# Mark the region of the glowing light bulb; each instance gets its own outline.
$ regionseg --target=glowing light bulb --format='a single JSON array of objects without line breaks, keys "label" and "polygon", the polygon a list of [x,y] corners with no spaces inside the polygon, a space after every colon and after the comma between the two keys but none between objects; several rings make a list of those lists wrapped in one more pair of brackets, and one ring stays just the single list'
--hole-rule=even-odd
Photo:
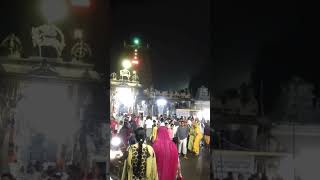
[{"label": "glowing light bulb", "polygon": [[132,65],[130,61],[126,59],[124,61],[123,59],[122,65],[125,69],[129,69]]}]

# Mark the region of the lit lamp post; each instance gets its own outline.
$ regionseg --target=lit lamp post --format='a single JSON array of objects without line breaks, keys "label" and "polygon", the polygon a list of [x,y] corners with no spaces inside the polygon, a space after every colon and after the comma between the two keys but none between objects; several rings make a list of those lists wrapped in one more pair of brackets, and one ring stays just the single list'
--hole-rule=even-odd
[{"label": "lit lamp post", "polygon": [[[129,87],[124,89],[126,89],[126,91],[122,93],[121,97],[123,98],[123,103],[125,103],[128,108],[128,113],[129,113],[134,111],[135,97],[135,91]],[[127,77],[128,81],[130,81],[130,72],[129,70],[132,66],[132,64],[130,60],[128,59],[124,59],[122,62],[122,66],[124,69],[120,71],[120,76],[125,77]],[[120,95],[119,96],[120,98]]]},{"label": "lit lamp post", "polygon": [[140,44],[140,39],[136,37],[133,39],[133,43],[135,46],[139,46]]},{"label": "lit lamp post", "polygon": [[122,65],[124,69],[128,69],[132,67],[132,64],[130,60],[126,59],[125,58],[122,62]]}]

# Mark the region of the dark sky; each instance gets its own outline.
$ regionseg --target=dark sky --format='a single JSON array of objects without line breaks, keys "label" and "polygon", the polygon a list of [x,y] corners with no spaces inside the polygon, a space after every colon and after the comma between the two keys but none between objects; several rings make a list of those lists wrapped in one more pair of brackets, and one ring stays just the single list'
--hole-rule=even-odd
[{"label": "dark sky", "polygon": [[309,81],[314,81],[315,66],[309,61],[305,46],[306,39],[305,32],[305,23],[303,7],[303,3],[292,1],[288,2],[270,1],[261,2],[253,1],[216,1],[212,13],[214,18],[212,26],[214,36],[213,41],[213,73],[212,84],[214,88],[214,92],[218,94],[226,88],[235,87],[239,87],[242,82],[246,81],[250,81],[250,76],[253,71],[256,72],[253,77],[254,86],[258,92],[258,84],[262,79],[264,83],[264,101],[267,107],[271,109],[273,104],[280,92],[280,88],[281,84],[289,80],[292,76],[296,75],[300,76]]},{"label": "dark sky", "polygon": [[[143,40],[148,42],[151,46],[151,61],[155,87],[161,89],[177,89],[187,87],[191,78],[196,74],[203,69],[203,65],[210,60],[210,8],[208,0],[196,1],[198,2],[177,0],[173,1],[125,1],[117,0],[112,7],[112,35],[113,39],[112,44],[113,48],[111,49],[114,65],[118,64],[120,50],[123,41],[133,34],[137,33],[143,35]],[[116,71],[113,65],[112,70]]]},{"label": "dark sky", "polygon": [[[279,2],[275,3],[270,1],[266,2],[240,1],[217,1],[214,7],[213,31],[214,35],[213,45],[214,49],[214,87],[218,92],[228,87],[237,87],[243,81],[248,81],[250,77],[250,73],[256,68],[260,68],[259,72],[264,70],[269,78],[279,78],[275,76],[285,76],[289,74],[284,71],[295,67],[292,59],[298,59],[298,53],[302,52],[303,39],[301,11],[298,10],[299,4],[293,1],[290,3]],[[288,65],[285,69],[282,67]],[[255,66],[259,63],[259,67]]]},{"label": "dark sky", "polygon": [[283,2],[229,1],[177,1],[167,2],[155,1],[135,1],[130,3],[126,1],[119,1],[112,9],[113,60],[117,61],[119,48],[123,39],[137,32],[145,35],[152,47],[152,62],[156,85],[162,89],[187,85],[188,80],[192,80],[192,84],[206,84],[213,88],[217,95],[227,88],[238,87],[241,83],[250,81],[252,71],[258,71],[254,78],[258,80],[264,80],[271,92],[279,90],[279,84],[296,74],[308,79],[312,74],[310,70],[314,65],[306,62],[301,64],[301,59],[305,56],[304,41],[304,33],[302,4],[293,0],[289,3]]},{"label": "dark sky", "polygon": [[[109,42],[112,46],[110,51],[113,65],[117,64],[123,40],[136,33],[142,34],[144,40],[151,44],[152,51],[151,56],[153,74],[156,87],[162,89],[173,89],[187,87],[189,80],[193,79],[193,84],[210,84],[214,89],[215,93],[219,93],[226,88],[239,86],[243,81],[248,81],[252,71],[257,71],[255,79],[264,79],[266,92],[273,92],[265,96],[266,98],[273,96],[279,89],[280,83],[284,82],[293,75],[299,75],[308,80],[313,82],[317,81],[317,67],[309,56],[312,50],[307,50],[306,45],[307,38],[313,38],[310,32],[305,29],[306,23],[313,24],[314,20],[311,15],[306,13],[304,3],[294,1],[288,2],[269,1],[265,2],[249,1],[190,1],[177,0],[173,1],[147,0],[115,0],[110,10],[103,10],[104,6],[100,4],[97,7],[100,13],[92,13],[79,19],[86,23],[88,41],[94,49],[96,56],[94,61],[101,62],[108,62]],[[30,33],[31,27],[42,24],[40,15],[36,5],[40,0],[24,2],[13,0],[1,7],[1,40],[10,32],[16,32],[22,39],[25,47],[33,50]],[[74,28],[82,22],[69,19],[63,28],[66,36],[71,36]],[[112,22],[105,28],[105,23],[111,18]],[[69,39],[66,45],[70,47],[72,41]],[[112,37],[112,41],[108,41],[108,37]],[[29,56],[32,52],[24,52]],[[99,66],[103,69],[107,66]]]}]

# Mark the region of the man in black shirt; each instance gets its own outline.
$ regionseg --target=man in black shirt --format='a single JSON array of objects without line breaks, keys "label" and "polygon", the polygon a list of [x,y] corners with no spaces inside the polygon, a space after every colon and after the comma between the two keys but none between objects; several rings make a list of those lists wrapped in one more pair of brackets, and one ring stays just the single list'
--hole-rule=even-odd
[{"label": "man in black shirt", "polygon": [[181,121],[181,125],[178,127],[177,131],[177,135],[179,144],[178,148],[179,150],[179,154],[181,154],[181,150],[183,154],[185,159],[189,159],[187,157],[187,140],[189,132],[189,130],[187,126],[185,121]]}]

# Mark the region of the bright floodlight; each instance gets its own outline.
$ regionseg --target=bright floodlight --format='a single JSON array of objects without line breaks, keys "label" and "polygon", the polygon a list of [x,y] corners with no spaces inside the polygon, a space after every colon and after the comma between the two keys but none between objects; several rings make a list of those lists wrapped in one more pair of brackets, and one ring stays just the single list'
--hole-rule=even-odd
[{"label": "bright floodlight", "polygon": [[129,69],[132,65],[130,61],[130,60],[125,59],[124,61],[123,59],[122,65],[125,69]]},{"label": "bright floodlight", "polygon": [[210,120],[210,109],[209,108],[205,108],[202,112],[203,118],[205,118],[205,120]]},{"label": "bright floodlight", "polygon": [[168,102],[164,99],[158,99],[157,101],[157,105],[160,106],[165,106],[167,103]]},{"label": "bright floodlight", "polygon": [[45,17],[48,21],[50,23],[63,19],[67,14],[67,6],[65,2],[65,0],[43,0],[42,3],[42,7],[41,5],[42,12]]},{"label": "bright floodlight", "polygon": [[202,111],[198,111],[197,113],[197,117],[200,119],[204,118],[203,117]]},{"label": "bright floodlight", "polygon": [[119,146],[121,143],[121,139],[118,137],[113,137],[111,140],[111,145],[114,146]]},{"label": "bright floodlight", "polygon": [[115,159],[117,154],[116,155],[116,151],[110,150],[110,159]]},{"label": "bright floodlight", "polygon": [[112,160],[116,158],[119,158],[123,156],[123,154],[121,150],[112,150],[111,148],[110,153],[110,159],[112,159]]},{"label": "bright floodlight", "polygon": [[134,38],[133,42],[134,42],[135,45],[139,45],[140,41],[138,38]]},{"label": "bright floodlight", "polygon": [[126,106],[131,106],[134,102],[134,95],[130,88],[128,88],[120,87],[116,89],[116,97],[120,103],[125,105]]}]

